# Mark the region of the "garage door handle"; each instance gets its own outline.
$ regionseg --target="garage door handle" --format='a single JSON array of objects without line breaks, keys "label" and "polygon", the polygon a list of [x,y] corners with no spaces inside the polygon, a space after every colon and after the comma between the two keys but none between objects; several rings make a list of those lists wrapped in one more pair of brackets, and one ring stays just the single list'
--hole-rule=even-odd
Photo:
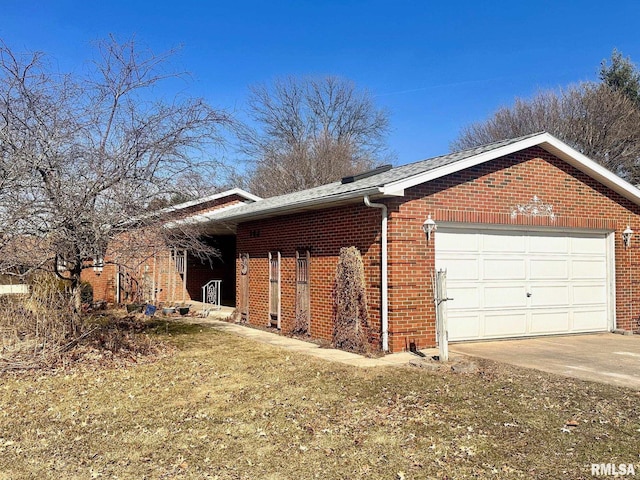
[{"label": "garage door handle", "polygon": [[527,297],[531,297],[532,295],[532,293],[531,292],[527,292],[526,295]]},{"label": "garage door handle", "polygon": [[451,301],[455,300],[453,299],[455,298],[445,298],[443,299],[436,299],[438,305],[439,305],[444,302]]}]

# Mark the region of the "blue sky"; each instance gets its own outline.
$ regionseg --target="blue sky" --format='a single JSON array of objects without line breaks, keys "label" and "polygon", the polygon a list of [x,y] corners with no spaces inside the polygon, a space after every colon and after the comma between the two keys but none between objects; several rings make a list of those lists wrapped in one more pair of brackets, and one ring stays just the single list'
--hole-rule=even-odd
[{"label": "blue sky", "polygon": [[372,91],[378,105],[390,110],[392,130],[388,140],[399,165],[444,153],[465,125],[488,117],[498,107],[511,104],[515,96],[528,97],[543,89],[554,88],[576,82],[596,79],[599,63],[616,48],[640,63],[640,38],[636,24],[640,14],[640,2],[564,1],[456,1],[440,2],[418,1],[197,1],[87,0],[81,1],[31,0],[0,0],[0,37],[16,50],[43,51],[55,56],[62,70],[79,69],[91,53],[91,42],[112,33],[125,40],[132,35],[158,52],[182,44],[177,63],[193,75],[187,91],[225,109],[240,110],[246,98],[248,86],[286,75],[341,75]]}]

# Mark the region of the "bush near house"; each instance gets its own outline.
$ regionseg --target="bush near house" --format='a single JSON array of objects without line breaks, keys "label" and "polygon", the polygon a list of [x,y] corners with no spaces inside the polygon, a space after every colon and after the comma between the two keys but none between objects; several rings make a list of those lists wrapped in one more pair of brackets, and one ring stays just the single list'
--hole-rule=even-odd
[{"label": "bush near house", "polygon": [[[80,360],[112,360],[118,356],[125,358],[154,357],[166,350],[163,345],[150,339],[144,332],[147,327],[142,321],[134,316],[125,316],[119,311],[100,312],[96,314],[86,314],[81,317],[73,314],[73,298],[64,282],[50,274],[31,275],[29,293],[22,295],[0,296],[0,373],[8,371],[52,368]],[[90,304],[92,291],[90,284],[84,284],[83,292],[86,305]]]},{"label": "bush near house", "polygon": [[368,311],[365,285],[364,266],[361,254],[357,248],[352,246],[341,248],[336,269],[333,295],[334,303],[334,325],[333,342],[336,348],[361,353],[368,353],[371,349],[369,339]]}]

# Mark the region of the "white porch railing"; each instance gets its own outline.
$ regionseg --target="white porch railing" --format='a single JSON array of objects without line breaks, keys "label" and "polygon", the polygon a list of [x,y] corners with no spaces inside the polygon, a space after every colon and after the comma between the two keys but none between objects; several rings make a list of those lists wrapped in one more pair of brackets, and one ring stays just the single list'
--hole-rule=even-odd
[{"label": "white porch railing", "polygon": [[221,284],[221,280],[211,280],[202,287],[203,294],[203,298],[202,302],[206,305],[211,305],[215,307],[215,309],[220,310],[221,306],[220,302]]}]

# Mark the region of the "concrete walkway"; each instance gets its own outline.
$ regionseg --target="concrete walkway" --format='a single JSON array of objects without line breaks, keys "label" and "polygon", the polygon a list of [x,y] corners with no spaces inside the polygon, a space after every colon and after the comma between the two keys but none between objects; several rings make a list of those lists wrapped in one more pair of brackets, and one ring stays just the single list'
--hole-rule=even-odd
[{"label": "concrete walkway", "polygon": [[317,344],[258,329],[218,320],[212,315],[206,318],[188,317],[180,318],[180,321],[205,325],[214,329],[282,348],[329,361],[341,363],[359,367],[373,367],[406,365],[411,361],[420,358],[433,356],[438,354],[437,349],[422,350],[420,355],[409,352],[390,354],[377,358],[370,358],[336,349],[322,348]]},{"label": "concrete walkway", "polygon": [[[622,386],[640,390],[640,335],[625,336],[608,333],[597,334],[541,337],[513,340],[459,343],[450,345],[450,359],[454,362],[465,356],[474,356],[576,378]],[[326,360],[361,367],[398,366],[439,355],[436,348],[422,350],[419,355],[409,352],[389,354],[379,358],[370,358],[336,349],[321,348],[316,344],[270,332],[224,321],[233,313],[233,308],[222,306],[222,310],[211,311],[208,317],[180,317],[179,321],[209,326],[217,330],[252,339],[257,341]]]}]

